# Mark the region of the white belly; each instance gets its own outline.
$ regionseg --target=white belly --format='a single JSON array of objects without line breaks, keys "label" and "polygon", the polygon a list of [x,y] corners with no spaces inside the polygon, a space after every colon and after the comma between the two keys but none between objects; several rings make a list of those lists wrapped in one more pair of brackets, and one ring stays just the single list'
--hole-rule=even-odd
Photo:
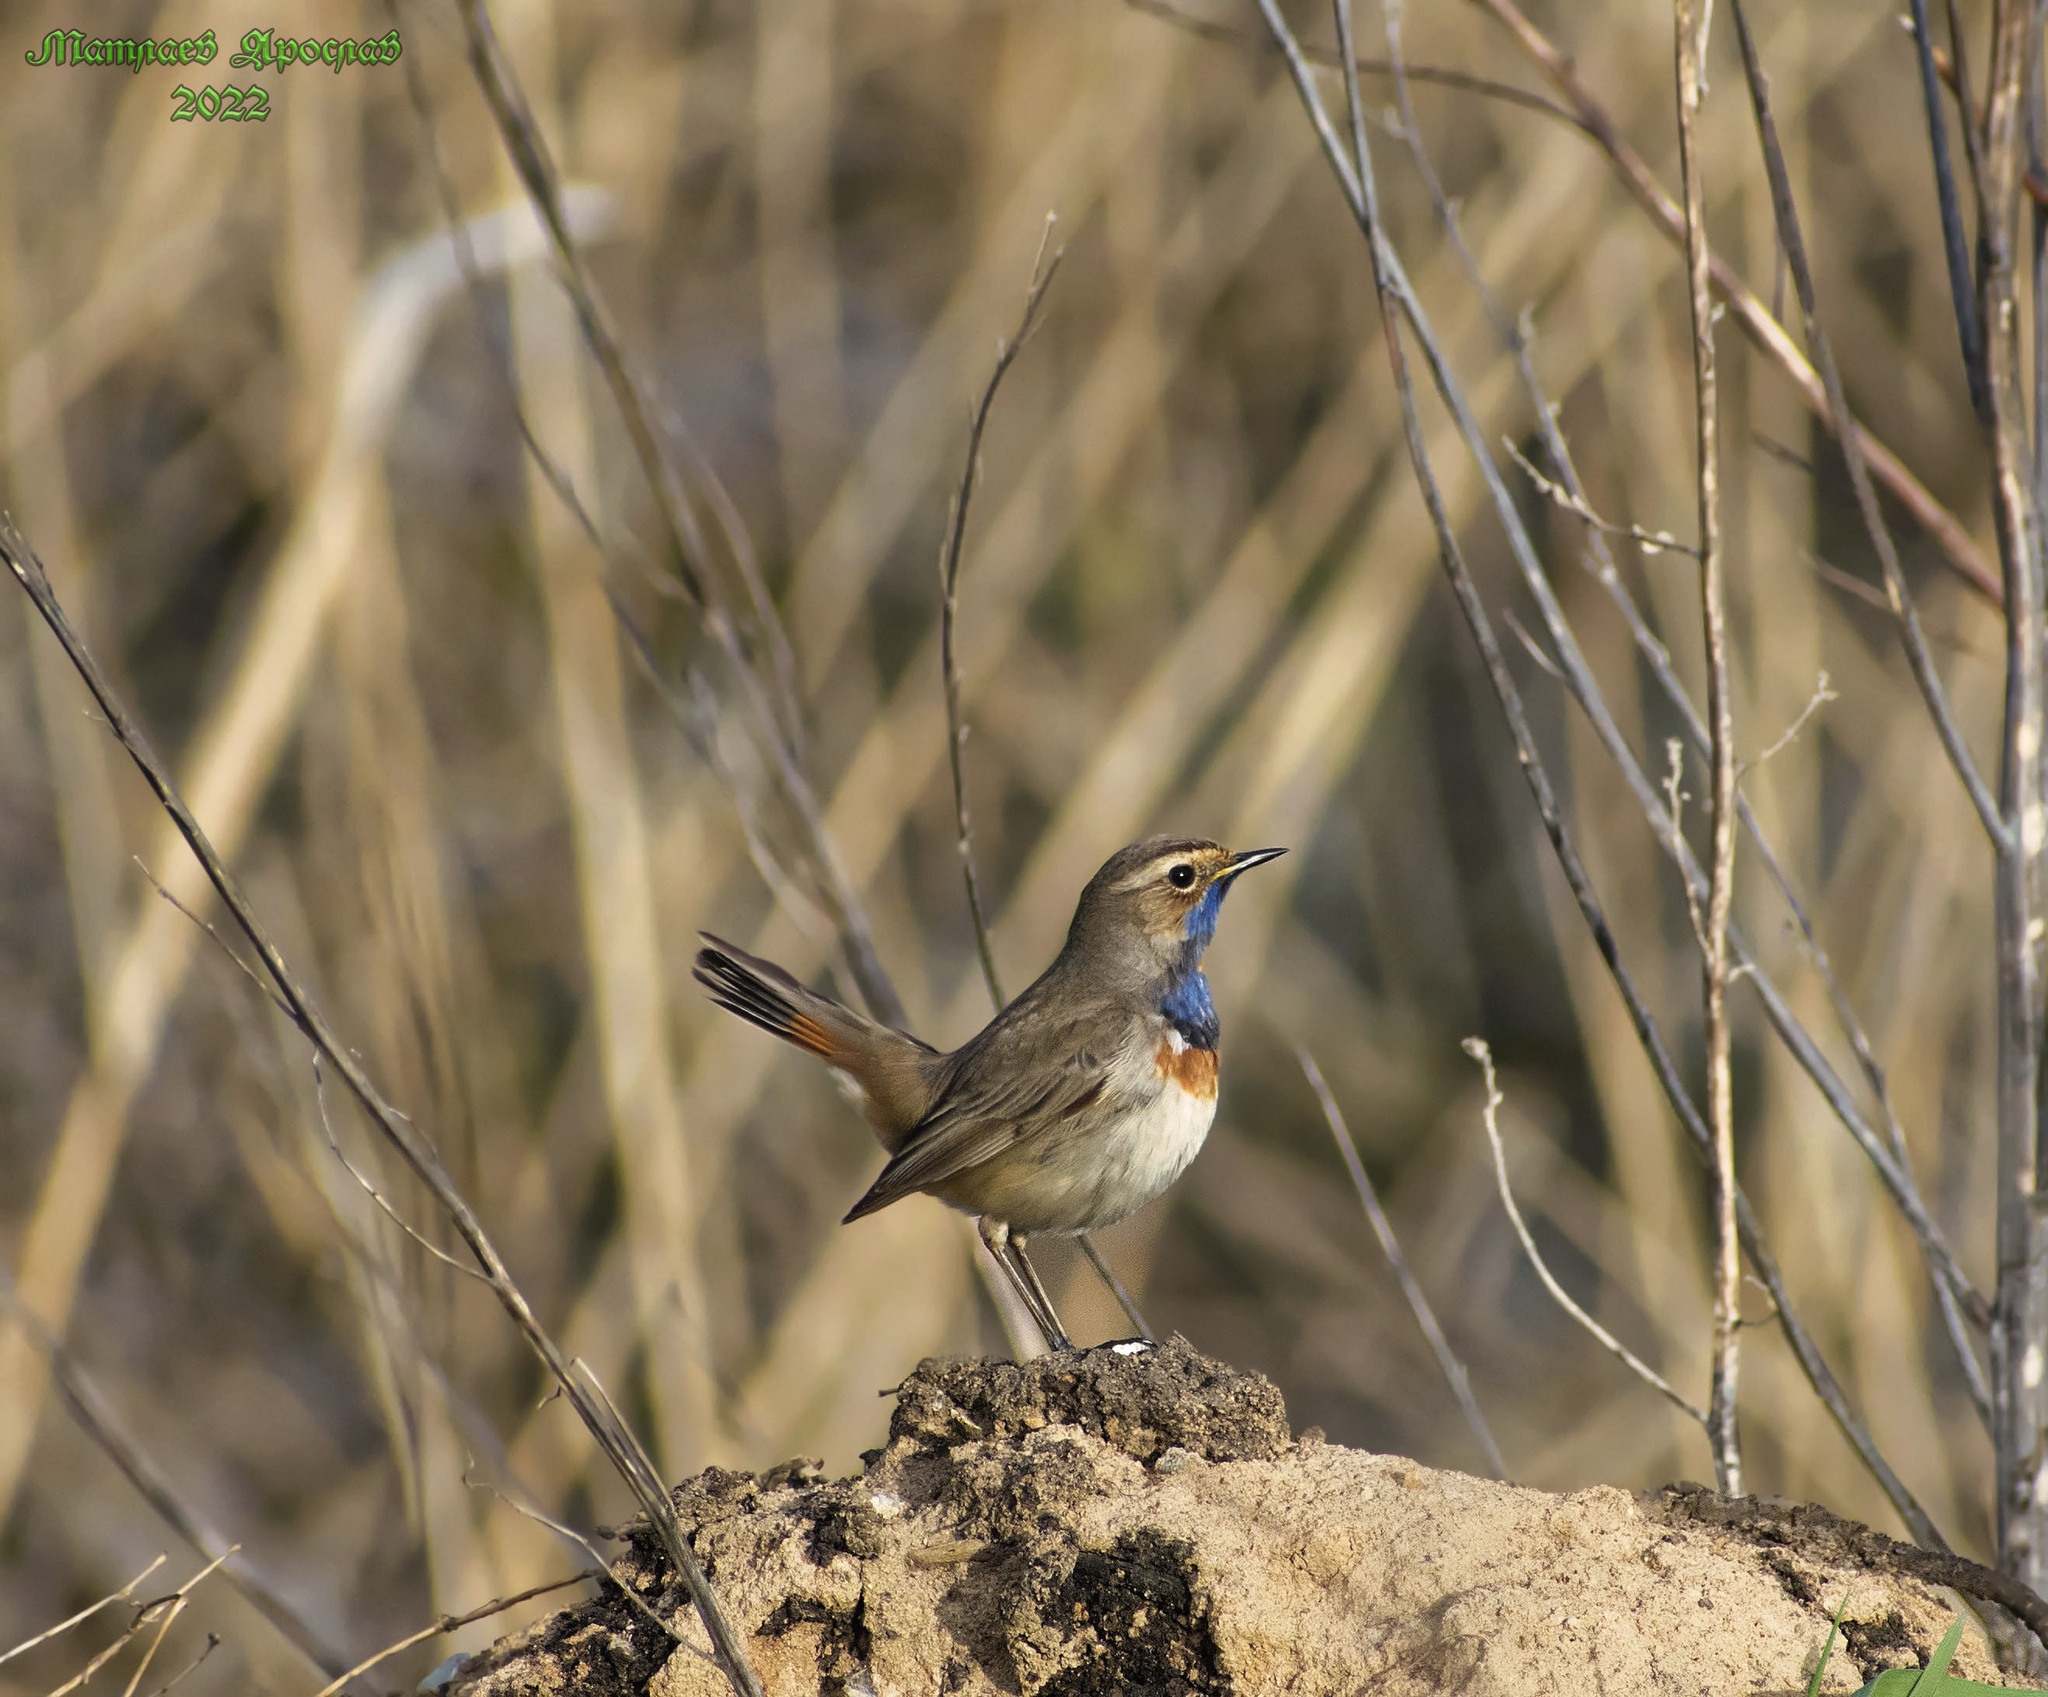
[{"label": "white belly", "polygon": [[1044,1139],[1035,1151],[1037,1159],[992,1176],[975,1208],[1001,1219],[1022,1235],[1091,1232],[1122,1220],[1160,1195],[1183,1173],[1199,1151],[1215,1118],[1215,1095],[1189,1092],[1171,1078],[1153,1078],[1109,1112],[1065,1136]]},{"label": "white belly", "polygon": [[1099,1185],[1104,1211],[1081,1230],[1091,1230],[1120,1220],[1160,1195],[1178,1179],[1199,1152],[1215,1119],[1215,1095],[1197,1096],[1170,1079],[1164,1083],[1155,1101],[1127,1117],[1104,1141],[1105,1172]]}]

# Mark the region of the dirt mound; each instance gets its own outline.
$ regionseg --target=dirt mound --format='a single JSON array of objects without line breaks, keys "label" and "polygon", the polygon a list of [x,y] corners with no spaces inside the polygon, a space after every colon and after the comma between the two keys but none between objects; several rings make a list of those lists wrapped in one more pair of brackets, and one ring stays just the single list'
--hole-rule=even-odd
[{"label": "dirt mound", "polygon": [[[926,1363],[899,1389],[889,1440],[857,1478],[826,1482],[815,1464],[795,1461],[759,1476],[710,1470],[675,1492],[685,1526],[771,1697],[802,1693],[1177,1697],[1182,1693],[1300,1693],[1799,1692],[1845,1590],[1851,1610],[1823,1689],[1849,1692],[1884,1667],[1924,1662],[1954,1611],[1953,1599],[1905,1566],[1925,1556],[1817,1510],[1722,1498],[1685,1486],[1643,1500],[1606,1487],[1558,1497],[1292,1436],[1276,1389],[1174,1342],[1152,1350],[1116,1345],[1023,1363]],[[646,1612],[615,1588],[471,1659],[450,1689],[474,1697],[559,1693],[716,1697],[727,1691],[705,1635],[643,1528],[626,1527],[616,1571]],[[1981,1639],[1969,1634],[1955,1667],[1966,1678],[1996,1680]]]}]

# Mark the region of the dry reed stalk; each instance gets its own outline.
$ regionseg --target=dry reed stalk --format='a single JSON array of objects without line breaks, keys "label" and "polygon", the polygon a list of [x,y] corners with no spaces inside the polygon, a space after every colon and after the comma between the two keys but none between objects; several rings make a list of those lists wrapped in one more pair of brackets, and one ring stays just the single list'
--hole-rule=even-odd
[{"label": "dry reed stalk", "polygon": [[1693,0],[1674,0],[1675,63],[1695,397],[1695,451],[1700,592],[1707,661],[1706,716],[1710,734],[1710,871],[1703,917],[1697,918],[1703,961],[1708,1118],[1712,1134],[1712,1191],[1715,1225],[1715,1263],[1711,1390],[1705,1422],[1719,1489],[1725,1496],[1745,1495],[1737,1425],[1742,1274],[1737,1235],[1732,1058],[1727,998],[1730,976],[1729,923],[1734,892],[1736,835],[1735,740],[1727,619],[1726,561],[1721,518],[1719,397],[1710,270],[1697,131],[1706,78],[1704,30],[1712,13],[1694,8]]},{"label": "dry reed stalk", "polygon": [[753,131],[758,208],[763,343],[768,365],[784,529],[794,539],[809,536],[844,464],[849,435],[841,344],[841,310],[831,212],[832,140],[836,0],[769,0],[757,17]]}]

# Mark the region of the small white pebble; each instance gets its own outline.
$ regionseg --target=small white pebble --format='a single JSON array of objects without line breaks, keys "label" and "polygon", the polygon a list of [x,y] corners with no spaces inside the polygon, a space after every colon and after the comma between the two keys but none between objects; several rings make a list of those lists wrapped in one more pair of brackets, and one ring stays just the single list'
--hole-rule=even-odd
[{"label": "small white pebble", "polygon": [[1153,1347],[1140,1338],[1112,1344],[1112,1352],[1121,1356],[1133,1356],[1147,1351]]},{"label": "small white pebble", "polygon": [[871,1505],[877,1512],[885,1516],[892,1516],[902,1511],[905,1505],[902,1499],[890,1493],[884,1492],[877,1492],[872,1494],[870,1499]]},{"label": "small white pebble", "polygon": [[1160,1474],[1174,1474],[1185,1469],[1194,1458],[1188,1450],[1180,1446],[1173,1446],[1164,1451],[1154,1463],[1154,1472]]}]

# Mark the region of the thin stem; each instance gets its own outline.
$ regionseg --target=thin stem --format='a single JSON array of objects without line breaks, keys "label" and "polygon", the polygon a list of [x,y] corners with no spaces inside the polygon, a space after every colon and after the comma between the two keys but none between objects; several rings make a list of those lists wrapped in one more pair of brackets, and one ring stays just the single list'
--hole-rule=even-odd
[{"label": "thin stem", "polygon": [[601,1577],[601,1570],[590,1569],[566,1577],[542,1583],[510,1596],[496,1599],[460,1615],[444,1615],[421,1630],[389,1645],[364,1660],[318,1693],[316,1697],[334,1697],[346,1683],[415,1645],[497,1615],[534,1598]]},{"label": "thin stem", "polygon": [[1308,1049],[1298,1048],[1296,1057],[1321,1107],[1372,1230],[1487,1462],[1495,1477],[1505,1480],[1511,1477],[1492,1433],[1471,1391],[1467,1369],[1454,1352],[1423,1290],[1413,1275],[1361,1159],[1335,1098]]},{"label": "thin stem", "polygon": [[[1976,314],[1974,281],[1942,107],[1941,81],[1936,68],[1926,0],[1908,0],[1936,186],[1946,265],[1968,390],[1980,421],[1988,420],[1990,403],[1983,372],[1983,347]],[[1953,42],[1951,60],[1960,78],[1961,64],[1953,49],[1961,47],[1959,38]],[[1966,102],[1962,124],[1967,135],[1971,129]]]},{"label": "thin stem", "polygon": [[979,474],[982,442],[1000,386],[1037,324],[1040,307],[1064,256],[1064,249],[1054,250],[1048,262],[1044,252],[1055,224],[1049,215],[1017,331],[1008,343],[998,343],[998,357],[970,421],[965,467],[952,506],[940,560],[940,655],[948,731],[948,754],[953,795],[957,845],[980,964],[994,1008],[999,1013],[1007,1001],[1000,986],[974,862],[963,766],[963,749],[968,734],[961,704],[961,683],[954,642],[958,611],[958,584],[969,505]]},{"label": "thin stem", "polygon": [[1998,806],[1970,754],[1932,660],[1872,479],[1863,443],[1853,428],[1845,393],[1828,338],[1818,318],[1817,294],[1784,158],[1769,105],[1768,86],[1743,6],[1733,6],[1769,183],[1779,242],[1791,271],[1815,370],[1825,391],[1827,414],[1842,450],[1863,522],[1880,562],[1886,590],[1910,668],[1942,745],[1994,847],[2003,842],[2008,832]]},{"label": "thin stem", "polygon": [[1527,1256],[1553,1300],[1608,1351],[1675,1407],[1712,1434],[1710,1411],[1692,1404],[1664,1378],[1602,1326],[1562,1288],[1544,1261],[1515,1201],[1508,1178],[1503,1143],[1496,1117],[1504,1099],[1498,1088],[1494,1064],[1488,1045],[1478,1037],[1466,1038],[1461,1047],[1483,1068],[1486,1090],[1483,1118],[1492,1154],[1499,1196]]},{"label": "thin stem", "polygon": [[1708,1435],[1720,1491],[1727,1496],[1744,1495],[1737,1420],[1741,1270],[1735,1218],[1735,1171],[1730,1028],[1728,1015],[1729,927],[1735,866],[1736,770],[1728,645],[1724,552],[1719,511],[1718,385],[1714,353],[1714,327],[1697,127],[1704,86],[1703,15],[1691,0],[1675,0],[1675,65],[1696,407],[1698,539],[1701,601],[1707,661],[1711,780],[1710,794],[1711,866],[1702,943],[1704,958],[1705,1035],[1715,1229],[1715,1277]]},{"label": "thin stem", "polygon": [[2048,729],[2048,703],[2044,703],[2042,524],[2033,475],[2035,453],[2019,388],[2020,332],[2008,221],[2017,216],[2023,98],[2041,45],[2030,5],[2002,0],[1993,8],[1982,139],[1983,201],[1996,215],[1979,230],[1977,318],[1984,335],[1983,368],[1990,401],[1984,433],[1992,474],[1993,515],[2006,588],[2006,671],[1999,800],[2006,827],[1996,870],[1995,940],[1998,1002],[1998,1277],[1990,1342],[2000,1565],[2038,1591],[2048,1582],[2048,1497],[2038,1478],[2048,1402],[2041,1361],[2048,1346],[2048,1231],[2039,1203],[2048,1168],[2042,1104],[2042,961],[2044,849],[2043,738]]},{"label": "thin stem", "polygon": [[[1694,900],[1706,900],[1710,881],[1659,798],[1607,707],[1539,559],[1517,506],[1503,484],[1469,404],[1392,247],[1384,248],[1392,288],[1426,358],[1437,390],[1455,419],[1491,496],[1522,578],[1540,610],[1572,692],[1632,791],[1663,847],[1679,866]],[[1934,1275],[1948,1285],[1963,1313],[1980,1325],[1988,1323],[1989,1307],[1964,1274],[1944,1233],[1927,1208],[1910,1168],[1896,1157],[1860,1112],[1845,1086],[1745,942],[1739,928],[1731,927],[1730,944],[1736,971],[1753,985],[1770,1023],[1874,1167],[1892,1199],[1918,1237]],[[1337,146],[1326,115],[1317,120],[1328,154],[1361,223],[1365,220],[1355,169]],[[1936,721],[1955,728],[1933,680],[1934,698],[1943,708]],[[1911,634],[1918,636],[1910,602],[1905,602]],[[1695,735],[1704,747],[1709,737],[1703,725]]]},{"label": "thin stem", "polygon": [[136,1577],[119,1589],[82,1608],[73,1615],[1,1652],[0,1665],[13,1660],[58,1637],[116,1603],[129,1600],[137,1587],[169,1559],[160,1552]]},{"label": "thin stem", "polygon": [[1138,1336],[1148,1343],[1157,1343],[1157,1338],[1132,1296],[1100,1251],[1089,1234],[1080,1233],[1075,1236],[1076,1244],[1095,1272],[1114,1297]]},{"label": "thin stem", "polygon": [[[940,653],[957,846],[979,961],[994,1011],[999,1014],[1006,1004],[995,962],[973,851],[963,760],[968,731],[962,706],[962,689],[955,648],[959,580],[969,504],[979,478],[981,447],[999,387],[1038,324],[1040,309],[1065,253],[1061,248],[1045,256],[1056,218],[1048,216],[1016,334],[1006,343],[998,342],[998,357],[971,418],[965,466],[952,505],[940,561]],[[1076,1235],[1083,1253],[1141,1337],[1154,1342],[1154,1334],[1136,1304],[1086,1233]]]}]

